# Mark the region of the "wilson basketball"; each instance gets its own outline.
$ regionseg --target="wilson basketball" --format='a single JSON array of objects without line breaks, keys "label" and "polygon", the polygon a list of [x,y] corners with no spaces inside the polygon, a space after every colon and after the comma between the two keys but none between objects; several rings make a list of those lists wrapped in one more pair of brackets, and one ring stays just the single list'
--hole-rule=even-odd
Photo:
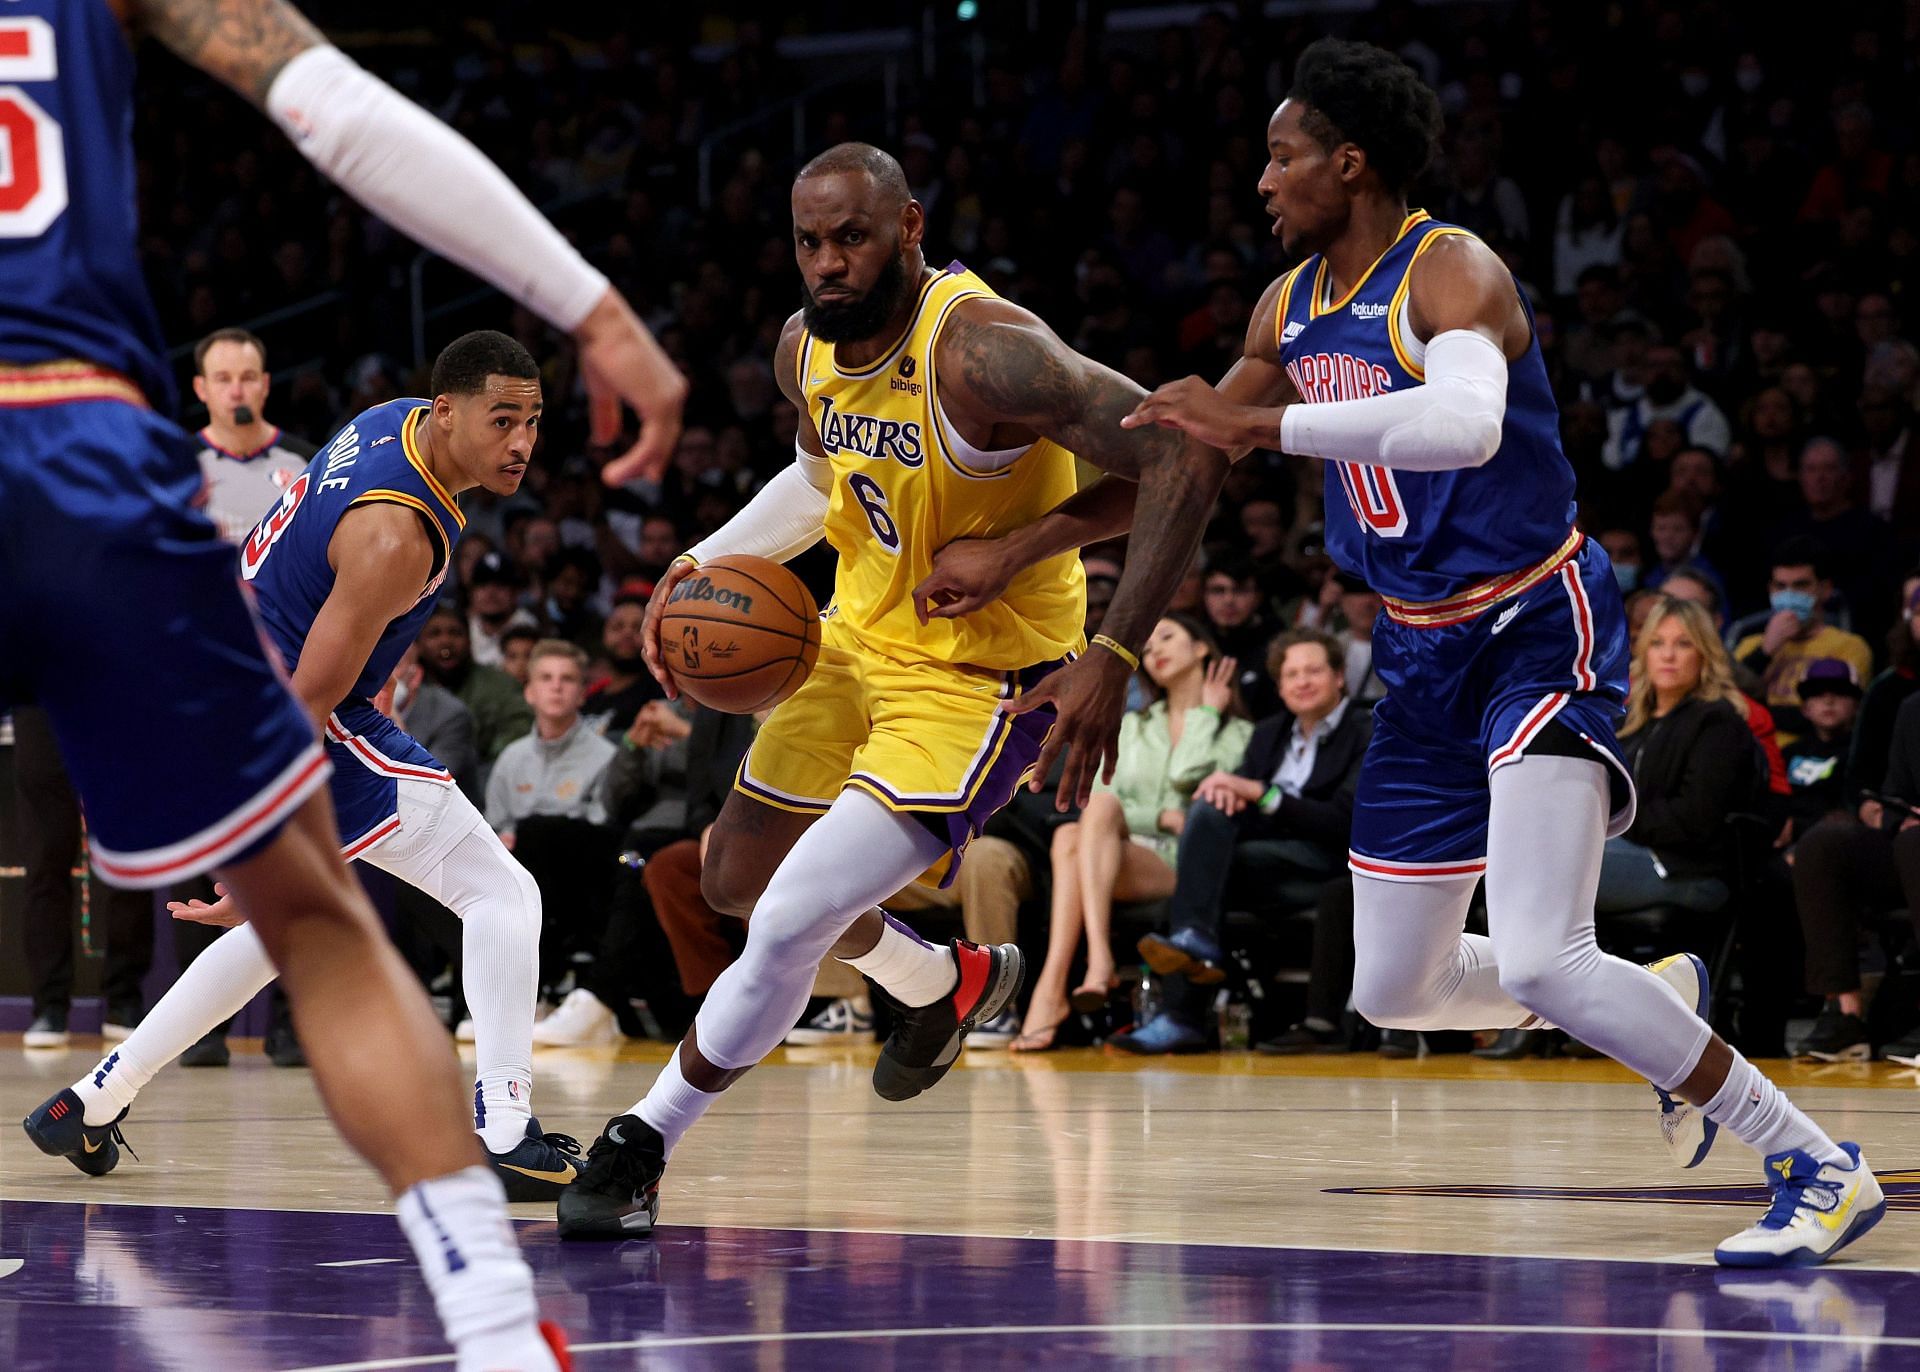
[{"label": "wilson basketball", "polygon": [[813,597],[798,577],[782,565],[753,556],[728,555],[704,563],[674,587],[662,617],[660,642],[664,663],[682,690],[697,702],[725,713],[748,714],[776,705],[797,690],[818,659],[821,625]]}]

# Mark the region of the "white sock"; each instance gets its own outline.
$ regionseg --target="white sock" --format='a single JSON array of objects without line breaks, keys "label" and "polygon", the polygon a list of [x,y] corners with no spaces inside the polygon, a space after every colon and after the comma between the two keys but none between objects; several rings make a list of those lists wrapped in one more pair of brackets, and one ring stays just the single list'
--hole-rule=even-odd
[{"label": "white sock", "polygon": [[487,1149],[494,1153],[504,1153],[517,1146],[525,1136],[527,1127],[532,1118],[530,1077],[506,1072],[494,1072],[481,1077],[475,1084],[474,1110],[476,1131]]},{"label": "white sock", "polygon": [[873,980],[904,1005],[915,1007],[928,1005],[953,992],[958,984],[958,970],[950,947],[931,945],[883,910],[881,936],[870,951],[857,957],[840,959]]},{"label": "white sock", "polygon": [[677,1047],[644,1098],[629,1112],[637,1116],[661,1134],[667,1154],[671,1154],[681,1137],[719,1097],[719,1093],[701,1091],[688,1084],[681,1070],[680,1061],[681,1050]]},{"label": "white sock", "polygon": [[72,1087],[85,1106],[85,1124],[104,1125],[128,1108],[153,1075],[215,1027],[234,1016],[276,977],[276,970],[251,925],[240,925],[224,933],[200,954],[124,1041]]},{"label": "white sock", "polygon": [[1804,1151],[1823,1164],[1851,1167],[1851,1160],[1824,1131],[1790,1101],[1783,1092],[1735,1050],[1726,1082],[1703,1108],[1705,1114],[1765,1157],[1793,1149]]},{"label": "white sock", "polygon": [[517,1372],[552,1372],[557,1366],[539,1330],[530,1272],[519,1251],[508,1217],[502,1187],[489,1168],[475,1166],[412,1186],[398,1198],[398,1216],[432,1294],[448,1341],[454,1346],[460,1371],[511,1367]]}]

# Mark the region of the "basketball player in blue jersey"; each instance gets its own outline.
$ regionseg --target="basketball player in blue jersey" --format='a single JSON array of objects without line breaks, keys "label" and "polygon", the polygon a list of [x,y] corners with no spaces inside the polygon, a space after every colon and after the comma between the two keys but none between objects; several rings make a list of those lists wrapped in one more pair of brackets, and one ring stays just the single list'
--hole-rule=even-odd
[{"label": "basketball player in blue jersey", "polygon": [[[1329,461],[1325,524],[1330,555],[1381,593],[1385,608],[1374,632],[1374,665],[1387,683],[1357,796],[1350,863],[1355,878],[1356,1008],[1379,1026],[1442,1030],[1555,1024],[1647,1077],[1661,1094],[1663,1131],[1683,1166],[1697,1165],[1721,1126],[1760,1151],[1775,1201],[1762,1221],[1719,1246],[1718,1261],[1739,1267],[1817,1264],[1875,1224],[1886,1203],[1856,1144],[1836,1144],[1708,1026],[1705,967],[1688,954],[1645,969],[1601,953],[1594,936],[1593,906],[1604,839],[1631,824],[1635,797],[1613,735],[1627,689],[1625,621],[1606,555],[1574,528],[1573,485],[1529,308],[1500,259],[1472,235],[1409,210],[1405,189],[1425,165],[1441,119],[1436,99],[1401,60],[1370,45],[1327,39],[1301,54],[1292,91],[1270,120],[1261,192],[1286,251],[1305,259],[1266,291],[1248,330],[1245,352],[1217,389],[1194,377],[1160,388],[1125,423],[1172,427],[1237,455],[1257,445]],[[961,547],[918,589],[946,614],[968,613],[1003,572],[985,570],[1123,529],[1132,495],[1110,482],[1068,502],[1019,541]],[[1485,876],[1490,938],[1462,933],[1474,887]]]},{"label": "basketball player in blue jersey", "polygon": [[[502,496],[517,490],[533,447],[542,406],[538,366],[524,347],[502,333],[483,331],[459,338],[439,355],[432,372],[433,401],[401,399],[373,407],[346,425],[295,480],[242,544],[241,572],[298,697],[323,731],[332,771],[330,787],[344,854],[391,873],[443,903],[462,919],[465,987],[476,1031],[475,1126],[510,1201],[554,1200],[575,1175],[573,1140],[543,1133],[531,1113],[531,1056],[541,914],[539,889],[440,763],[373,704],[433,608],[464,522],[457,497],[475,485]],[[170,904],[178,917],[232,928],[190,965],[129,1038],[70,1088],[94,1117],[122,1118],[153,1074],[272,982],[276,971],[259,936],[227,899]]]},{"label": "basketball player in blue jersey", "polygon": [[[473,146],[350,61],[282,0],[11,0],[0,8],[0,118],[10,134],[0,209],[0,700],[44,703],[88,815],[98,867],[118,884],[153,888],[218,868],[283,978],[299,1034],[332,1117],[390,1186],[462,1372],[553,1372],[560,1360],[539,1327],[529,1273],[512,1239],[499,1182],[475,1143],[448,1039],[345,866],[324,784],[329,767],[311,718],[287,687],[236,584],[235,553],[194,505],[200,483],[192,439],[166,417],[175,405],[164,345],[137,259],[132,38],[150,35],[265,110],[313,163],[388,223],[488,280],[579,342],[598,442],[617,435],[622,400],[642,414],[641,440],[606,469],[615,481],[658,470],[672,451],[686,386],[625,303]],[[116,1125],[64,1091],[29,1121],[36,1144],[99,1174],[117,1160]]]}]

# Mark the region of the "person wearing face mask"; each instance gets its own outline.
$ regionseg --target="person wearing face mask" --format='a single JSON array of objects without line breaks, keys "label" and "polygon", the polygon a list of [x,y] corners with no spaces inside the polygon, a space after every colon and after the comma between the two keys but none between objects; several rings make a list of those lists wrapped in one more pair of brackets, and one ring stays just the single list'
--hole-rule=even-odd
[{"label": "person wearing face mask", "polygon": [[1630,529],[1616,527],[1602,530],[1596,539],[1607,552],[1611,561],[1613,574],[1622,594],[1627,595],[1639,588],[1644,568],[1644,554],[1639,536]]},{"label": "person wearing face mask", "polygon": [[1686,446],[1704,448],[1718,456],[1725,456],[1732,432],[1726,416],[1709,396],[1692,386],[1683,352],[1674,345],[1656,344],[1647,349],[1641,369],[1645,378],[1644,391],[1630,402],[1613,409],[1608,416],[1609,433],[1601,455],[1607,468],[1620,471],[1641,459],[1648,428],[1661,419],[1671,419],[1684,431]]},{"label": "person wearing face mask", "polygon": [[1825,548],[1808,538],[1792,538],[1780,544],[1773,555],[1769,587],[1770,617],[1762,631],[1746,635],[1735,645],[1733,657],[1762,680],[1765,704],[1773,711],[1784,746],[1807,728],[1800,710],[1800,684],[1814,660],[1834,657],[1846,663],[1860,679],[1872,669],[1872,653],[1864,638],[1826,624],[1824,607],[1833,590]]}]

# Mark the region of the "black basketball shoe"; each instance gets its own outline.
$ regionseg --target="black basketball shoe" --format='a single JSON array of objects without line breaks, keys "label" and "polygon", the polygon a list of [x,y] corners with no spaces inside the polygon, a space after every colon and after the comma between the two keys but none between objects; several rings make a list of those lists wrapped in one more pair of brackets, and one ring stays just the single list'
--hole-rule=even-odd
[{"label": "black basketball shoe", "polygon": [[645,1237],[651,1233],[659,1211],[658,1189],[665,1165],[665,1144],[660,1134],[636,1115],[611,1118],[601,1136],[593,1142],[578,1177],[560,1193],[557,1204],[558,1233],[562,1239]]},{"label": "black basketball shoe", "polygon": [[579,1173],[578,1159],[581,1149],[577,1140],[568,1135],[544,1132],[536,1119],[530,1119],[521,1140],[511,1149],[498,1153],[488,1150],[488,1159],[510,1202],[556,1200]]},{"label": "black basketball shoe", "polygon": [[68,1158],[76,1168],[91,1176],[104,1176],[118,1165],[120,1147],[127,1145],[119,1125],[129,1112],[124,1108],[109,1124],[91,1127],[84,1123],[84,1105],[72,1088],[65,1088],[35,1109],[23,1122],[24,1131],[40,1150],[50,1155]]},{"label": "black basketball shoe", "polygon": [[928,1006],[906,1007],[881,991],[894,1013],[893,1029],[876,1063],[873,1075],[874,1090],[883,1098],[893,1101],[908,1100],[934,1086],[955,1063],[967,1033],[998,1016],[1015,999],[1024,979],[1024,957],[1014,943],[983,946],[956,937],[951,945],[958,969],[956,989]]}]

